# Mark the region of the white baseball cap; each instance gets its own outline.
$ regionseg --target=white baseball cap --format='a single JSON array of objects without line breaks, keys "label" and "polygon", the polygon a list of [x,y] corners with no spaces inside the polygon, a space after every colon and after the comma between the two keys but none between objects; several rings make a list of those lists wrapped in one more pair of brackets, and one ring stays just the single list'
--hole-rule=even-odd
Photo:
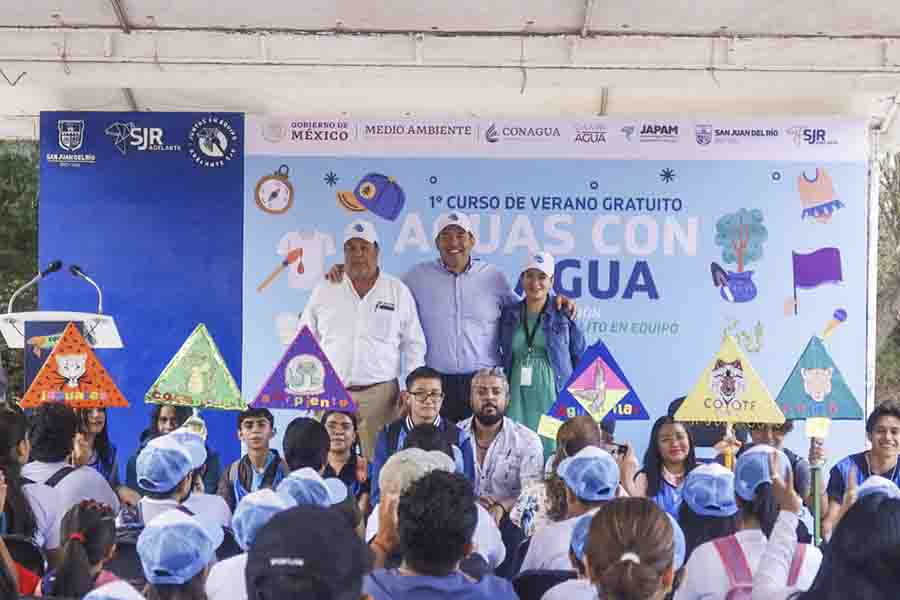
[{"label": "white baseball cap", "polygon": [[474,235],[474,231],[470,219],[466,214],[459,212],[449,212],[441,215],[438,219],[436,225],[437,234],[439,235],[447,226],[455,226],[459,227],[468,233]]},{"label": "white baseball cap", "polygon": [[359,219],[354,221],[347,225],[344,231],[344,243],[354,238],[361,239],[374,244],[378,244],[378,237],[374,225],[368,221]]},{"label": "white baseball cap", "polygon": [[523,269],[523,272],[531,269],[535,269],[545,273],[548,277],[552,277],[554,275],[555,265],[555,259],[550,253],[544,252],[539,252],[529,256]]}]

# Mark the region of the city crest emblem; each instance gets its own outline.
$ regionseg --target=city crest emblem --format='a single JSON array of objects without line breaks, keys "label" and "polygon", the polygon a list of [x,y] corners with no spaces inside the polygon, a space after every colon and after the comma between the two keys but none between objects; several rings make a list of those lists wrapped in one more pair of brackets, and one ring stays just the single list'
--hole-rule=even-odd
[{"label": "city crest emblem", "polygon": [[697,144],[702,145],[708,145],[712,142],[713,136],[713,129],[711,125],[696,125],[695,130],[696,136],[696,140]]},{"label": "city crest emblem", "polygon": [[77,150],[81,147],[83,142],[84,124],[84,120],[59,120],[57,124],[58,126],[58,142],[60,147],[68,151],[73,151]]}]

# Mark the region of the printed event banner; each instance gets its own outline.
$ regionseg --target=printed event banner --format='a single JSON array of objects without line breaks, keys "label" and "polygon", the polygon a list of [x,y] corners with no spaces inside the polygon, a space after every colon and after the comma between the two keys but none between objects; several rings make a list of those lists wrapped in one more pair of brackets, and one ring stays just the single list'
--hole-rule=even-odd
[{"label": "printed event banner", "polygon": [[[477,232],[473,255],[500,268],[515,288],[527,254],[542,250],[556,257],[555,290],[578,303],[578,323],[590,344],[601,339],[627,369],[629,387],[638,394],[650,420],[620,421],[616,435],[634,441],[642,453],[650,427],[676,397],[688,395],[726,335],[730,335],[768,388],[778,390],[794,368],[797,352],[840,308],[846,312],[842,327],[833,334],[828,349],[856,398],[865,397],[866,230],[866,130],[864,121],[817,118],[742,120],[722,118],[607,118],[549,121],[458,119],[347,120],[338,118],[247,116],[243,200],[243,389],[259,390],[296,335],[299,316],[312,291],[332,265],[343,262],[343,228],[355,218],[372,222],[380,240],[380,268],[400,278],[416,263],[437,260],[435,223],[442,213],[461,210],[470,216]],[[840,422],[833,425],[834,443],[853,448],[863,443],[859,423]],[[788,442],[803,448],[802,432]],[[282,430],[289,413],[277,416]]]}]

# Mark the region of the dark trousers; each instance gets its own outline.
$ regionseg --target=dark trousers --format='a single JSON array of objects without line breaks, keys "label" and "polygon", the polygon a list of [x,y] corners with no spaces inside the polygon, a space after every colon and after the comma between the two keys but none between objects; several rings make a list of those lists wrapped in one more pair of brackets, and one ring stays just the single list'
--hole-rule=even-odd
[{"label": "dark trousers", "polygon": [[442,417],[456,423],[471,416],[470,398],[471,382],[475,372],[466,374],[442,374],[442,387],[445,397],[440,412]]}]

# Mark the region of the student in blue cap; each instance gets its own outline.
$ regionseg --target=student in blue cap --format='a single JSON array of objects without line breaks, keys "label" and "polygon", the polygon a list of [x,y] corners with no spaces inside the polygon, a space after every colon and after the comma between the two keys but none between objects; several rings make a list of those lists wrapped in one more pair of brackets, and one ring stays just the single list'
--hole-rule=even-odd
[{"label": "student in blue cap", "polygon": [[346,500],[348,493],[347,489],[339,479],[334,478],[324,479],[312,468],[306,467],[294,471],[283,479],[276,490],[278,495],[295,505],[313,505],[326,507],[336,505]]},{"label": "student in blue cap", "polygon": [[690,472],[685,482],[682,493],[682,503],[679,509],[678,520],[684,532],[686,540],[686,556],[688,560],[694,549],[707,541],[732,534],[736,529],[736,519],[737,507],[734,494],[734,474],[724,467],[715,463],[698,466]]},{"label": "student in blue cap", "polygon": [[795,531],[803,501],[790,481],[779,474],[773,455],[770,459],[773,492],[781,509],[774,528],[753,579],[754,596],[768,600],[894,600],[900,585],[900,490],[891,480],[873,475],[857,488],[855,477],[851,477],[838,514],[827,554],[814,581],[807,590],[789,583],[795,552]]},{"label": "student in blue cap", "polygon": [[243,600],[247,599],[246,583],[244,575],[248,556],[247,552],[253,543],[259,530],[277,514],[296,505],[292,500],[268,488],[262,489],[245,495],[238,504],[234,513],[232,522],[235,538],[244,552],[213,565],[207,578],[205,589],[209,600]]},{"label": "student in blue cap", "polygon": [[206,600],[204,588],[209,566],[215,559],[215,551],[223,541],[222,528],[178,510],[171,510],[160,515],[146,526],[139,536],[136,547],[147,584],[144,594],[148,600],[168,600],[174,598],[181,600]]},{"label": "student in blue cap", "polygon": [[557,467],[557,474],[566,485],[567,519],[547,526],[536,533],[532,538],[520,571],[536,569],[553,569],[566,570],[570,568],[569,551],[572,532],[581,516],[587,514],[594,514],[602,505],[615,497],[619,486],[619,467],[612,455],[596,446],[587,446],[574,455],[562,460]]},{"label": "student in blue cap", "polygon": [[[690,557],[686,577],[676,596],[676,600],[691,600],[714,597],[726,597],[736,589],[748,594],[752,588],[753,574],[757,569],[778,515],[779,507],[773,488],[773,471],[770,465],[770,455],[774,456],[775,472],[783,481],[791,478],[790,461],[786,455],[770,446],[758,444],[741,455],[735,463],[734,488],[738,509],[736,533],[715,539],[698,547]],[[822,554],[813,546],[799,543],[793,557],[791,585],[801,589],[808,588],[819,569]]]}]

